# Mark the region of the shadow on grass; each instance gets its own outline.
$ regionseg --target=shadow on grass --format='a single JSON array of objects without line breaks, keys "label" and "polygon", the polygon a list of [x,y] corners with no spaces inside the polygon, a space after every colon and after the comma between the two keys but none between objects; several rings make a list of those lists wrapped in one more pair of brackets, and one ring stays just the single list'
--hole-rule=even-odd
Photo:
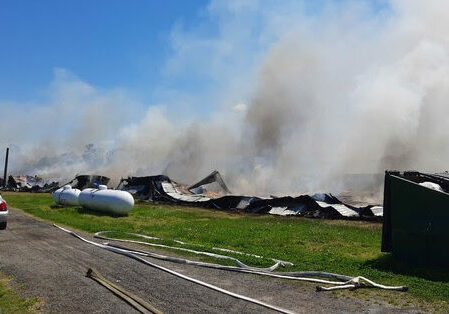
[{"label": "shadow on grass", "polygon": [[398,274],[416,277],[432,281],[443,282],[449,282],[449,273],[446,268],[435,266],[425,266],[421,264],[406,263],[406,262],[395,260],[392,254],[387,254],[375,259],[370,260],[364,263],[364,266],[375,269],[388,272],[392,272]]},{"label": "shadow on grass", "polygon": [[86,214],[98,216],[106,216],[110,217],[115,218],[125,217],[129,215],[125,214],[109,213],[105,212],[97,211],[89,209],[83,207],[79,207],[76,211],[80,214]]},{"label": "shadow on grass", "polygon": [[79,207],[76,205],[66,205],[54,204],[49,206],[52,209],[75,209]]}]

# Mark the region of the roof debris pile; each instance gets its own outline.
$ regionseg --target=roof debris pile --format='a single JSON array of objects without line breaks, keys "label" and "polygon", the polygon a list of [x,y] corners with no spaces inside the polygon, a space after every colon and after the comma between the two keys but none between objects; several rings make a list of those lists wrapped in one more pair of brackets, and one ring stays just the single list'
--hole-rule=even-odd
[{"label": "roof debris pile", "polygon": [[25,192],[40,192],[44,193],[53,191],[57,189],[59,185],[59,182],[47,181],[37,176],[21,175],[11,175],[8,177],[7,184],[5,190]]},{"label": "roof debris pile", "polygon": [[[227,194],[231,194],[231,192],[226,185],[220,173],[216,170],[213,171],[213,172],[198,182],[188,187],[188,190],[196,194],[206,193],[206,187],[215,183],[215,189],[211,190],[221,191]],[[217,186],[218,184],[218,188],[217,190]]]},{"label": "roof debris pile", "polygon": [[101,185],[107,185],[111,178],[99,175],[78,175],[73,179],[67,183],[60,186],[58,181],[46,180],[36,175],[35,176],[25,175],[10,175],[8,178],[6,187],[3,189],[8,191],[27,192],[34,192],[47,193],[56,191],[59,188],[68,184],[69,184],[75,189],[81,190],[87,188],[95,188]]},{"label": "roof debris pile", "polygon": [[[373,220],[382,218],[383,210],[382,206],[370,206],[357,207],[345,204],[331,194],[302,195],[295,197],[290,196],[263,198],[252,196],[231,195],[219,172],[215,171],[204,179],[193,185],[187,186],[178,183],[163,175],[140,177],[130,177],[121,180],[117,189],[128,191],[137,199],[157,202],[201,207],[222,210],[228,210],[246,212],[250,213],[301,216],[307,217],[337,219],[339,218]],[[216,182],[222,188],[219,192],[205,190],[204,185]]]},{"label": "roof debris pile", "polygon": [[[218,171],[214,171],[206,177],[191,185],[183,184],[171,180],[168,176],[162,175],[138,177],[129,177],[121,180],[116,189],[129,192],[136,199],[171,204],[175,204],[223,210],[260,214],[270,214],[286,216],[299,216],[315,218],[344,219],[381,220],[383,216],[383,207],[370,205],[364,206],[354,206],[343,202],[331,194],[322,194],[274,197],[261,197],[232,194]],[[60,187],[59,182],[48,182],[37,176],[9,176],[7,190],[27,192],[53,192]],[[77,175],[73,180],[61,186],[70,185],[74,189],[96,188],[101,185],[108,185],[110,178],[99,175]]]},{"label": "roof debris pile", "polygon": [[224,181],[218,170],[213,172],[196,183],[189,185],[184,185],[171,180],[168,176],[162,175],[139,177],[134,177],[122,178],[117,188],[131,193],[135,199],[165,202],[172,202],[164,197],[159,191],[164,191],[164,188],[170,190],[170,185],[179,192],[181,198],[185,199],[187,201],[193,201],[208,198],[217,198],[231,193]]},{"label": "roof debris pile", "polygon": [[104,176],[98,175],[77,175],[76,177],[69,182],[63,185],[63,186],[69,184],[70,184],[73,189],[77,189],[82,190],[86,188],[96,188],[100,185],[107,185],[110,180],[110,178]]}]

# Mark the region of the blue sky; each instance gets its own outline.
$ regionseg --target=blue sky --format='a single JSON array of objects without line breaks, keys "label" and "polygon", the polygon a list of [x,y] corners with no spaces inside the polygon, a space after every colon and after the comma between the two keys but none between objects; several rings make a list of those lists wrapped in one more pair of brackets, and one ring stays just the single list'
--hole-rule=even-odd
[{"label": "blue sky", "polygon": [[[46,103],[48,96],[48,88],[55,76],[54,71],[59,68],[69,71],[81,80],[99,89],[123,88],[140,100],[140,105],[167,103],[178,106],[182,112],[192,110],[199,114],[208,113],[224,102],[246,101],[243,90],[252,88],[247,85],[253,72],[271,44],[277,40],[275,31],[271,36],[265,27],[266,13],[261,7],[275,7],[278,12],[301,8],[313,15],[320,11],[326,1],[304,1],[303,5],[295,1],[217,1],[195,0],[181,1],[107,0],[45,1],[23,0],[3,0],[0,5],[0,102],[12,102],[17,104]],[[373,12],[377,11],[384,6],[384,1],[370,1],[373,5]],[[231,92],[238,96],[234,99],[225,99]],[[234,79],[238,74],[241,79]]]},{"label": "blue sky", "polygon": [[113,0],[41,1],[7,0],[0,3],[0,37],[2,42],[0,52],[0,99],[20,101],[34,99],[40,95],[40,91],[53,79],[53,68],[66,68],[81,78],[99,87],[123,86],[138,90],[155,84],[165,59],[170,52],[170,42],[167,40],[174,24],[179,23],[188,27],[197,23],[201,16],[201,9],[207,5],[205,0],[174,1],[121,1]]}]

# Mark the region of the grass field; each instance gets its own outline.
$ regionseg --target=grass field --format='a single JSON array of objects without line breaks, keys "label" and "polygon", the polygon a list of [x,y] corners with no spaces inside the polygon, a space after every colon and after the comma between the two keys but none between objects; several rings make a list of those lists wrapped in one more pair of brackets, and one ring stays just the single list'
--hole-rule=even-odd
[{"label": "grass field", "polygon": [[35,306],[39,304],[39,300],[36,298],[23,298],[17,295],[9,286],[10,279],[5,275],[0,273],[0,313],[4,314],[15,313],[32,313],[36,312],[37,307]]},{"label": "grass field", "polygon": [[[120,217],[113,217],[75,207],[55,207],[50,194],[2,193],[10,207],[19,208],[32,215],[77,229],[92,232],[104,230],[113,230],[119,232],[132,232],[185,241],[194,245],[200,245],[210,249],[214,246],[222,247],[289,261],[296,265],[285,270],[319,270],[354,276],[361,275],[384,284],[399,285],[408,285],[410,289],[407,293],[369,289],[362,289],[355,291],[342,291],[337,293],[344,297],[374,298],[380,302],[387,302],[398,305],[419,305],[424,310],[449,311],[449,272],[443,269],[415,267],[393,261],[389,255],[380,252],[382,224],[369,222],[308,219],[304,218],[252,215],[183,207],[138,203],[128,216]],[[243,258],[239,256],[241,260],[255,266],[265,266],[270,263],[266,260],[262,261],[254,258]]]}]

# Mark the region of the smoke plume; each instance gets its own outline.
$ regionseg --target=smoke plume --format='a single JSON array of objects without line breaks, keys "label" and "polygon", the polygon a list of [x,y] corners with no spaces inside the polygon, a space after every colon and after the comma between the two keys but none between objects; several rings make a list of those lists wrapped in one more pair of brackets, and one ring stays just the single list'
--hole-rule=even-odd
[{"label": "smoke plume", "polygon": [[320,10],[311,13],[304,4],[262,1],[212,1],[206,12],[220,30],[214,38],[203,38],[193,30],[173,30],[172,39],[174,52],[166,67],[166,75],[181,75],[186,71],[194,71],[216,83],[216,88],[205,91],[205,98],[215,100],[216,106],[206,118],[180,117],[170,104],[151,105],[143,116],[132,104],[139,103],[123,90],[100,90],[61,70],[57,70],[54,81],[49,89],[49,102],[45,104],[27,104],[30,110],[26,113],[15,111],[15,104],[3,103],[2,107],[8,110],[6,122],[0,125],[0,145],[12,144],[12,171],[57,178],[71,178],[77,173],[98,173],[110,176],[117,180],[122,176],[164,173],[181,182],[191,183],[214,169],[220,170],[231,189],[240,193],[293,193],[322,190],[337,192],[348,188],[344,174],[380,174],[386,169],[417,169],[427,171],[446,170],[449,153],[449,139],[446,128],[449,115],[449,2],[442,0],[390,0],[373,9],[371,2],[352,1],[324,2]]}]

